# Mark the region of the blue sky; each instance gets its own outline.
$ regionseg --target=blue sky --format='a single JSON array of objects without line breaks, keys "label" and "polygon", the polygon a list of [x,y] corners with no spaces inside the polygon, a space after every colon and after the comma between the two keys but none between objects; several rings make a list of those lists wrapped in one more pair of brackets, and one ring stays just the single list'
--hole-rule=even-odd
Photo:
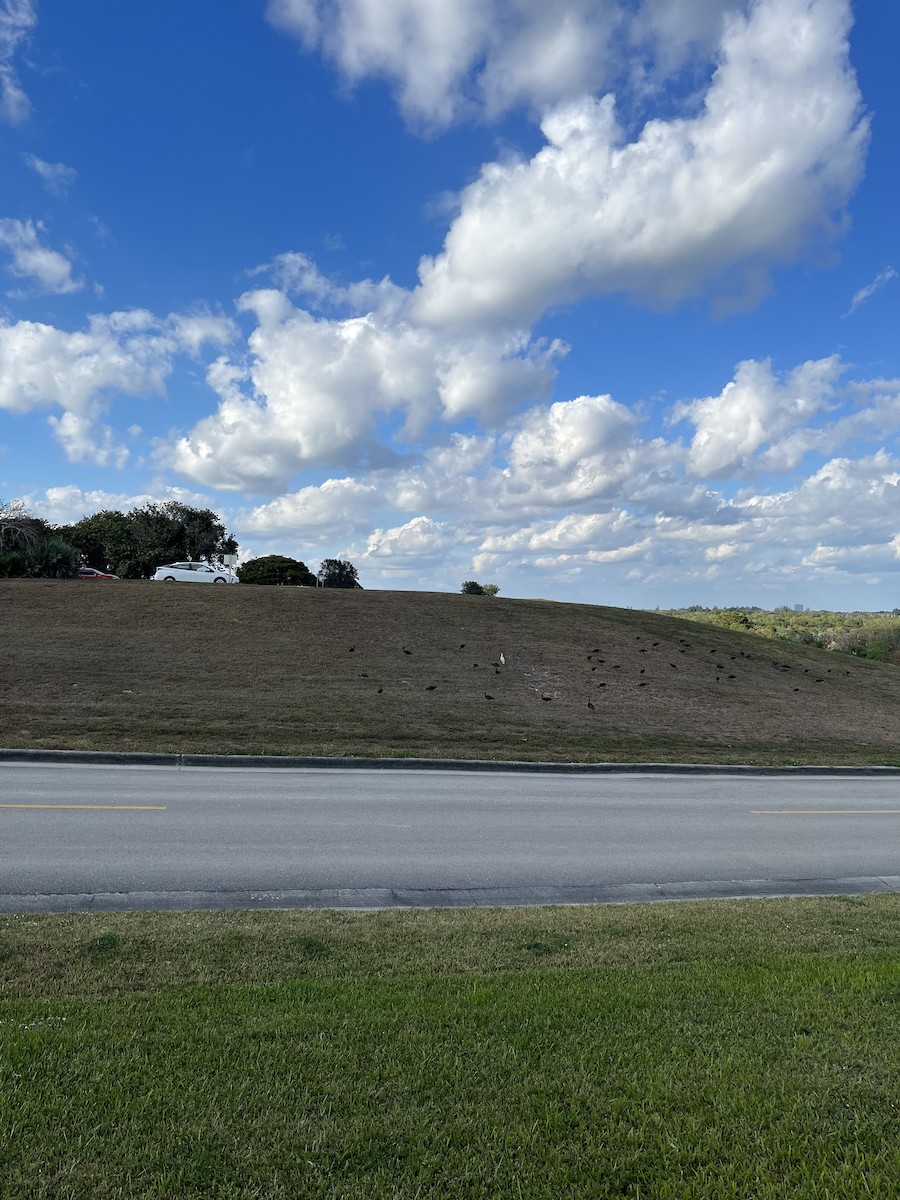
[{"label": "blue sky", "polygon": [[458,0],[451,6],[428,0],[159,0],[153,5],[0,0],[0,494],[56,522],[169,497],[218,510],[239,539],[243,556],[351,557],[366,587],[457,590],[463,578],[498,582],[503,594],[644,607],[735,603],[885,610],[900,604],[900,365],[897,347],[900,86],[892,63],[900,32],[898,6],[824,0]]}]

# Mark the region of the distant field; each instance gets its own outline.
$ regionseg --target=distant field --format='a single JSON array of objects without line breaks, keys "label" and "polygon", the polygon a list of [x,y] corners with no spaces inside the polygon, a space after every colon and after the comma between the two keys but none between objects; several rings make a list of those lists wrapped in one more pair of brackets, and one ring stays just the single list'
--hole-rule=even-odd
[{"label": "distant field", "polygon": [[483,1197],[568,1200],[723,1200],[895,1200],[900,1171],[897,1131],[897,896],[574,908],[364,913],[99,914],[0,919],[0,1196],[44,1200],[165,1200],[196,1197],[345,1200],[472,1200]]},{"label": "distant field", "polygon": [[0,581],[0,746],[277,754],[425,756],[509,760],[900,764],[900,669],[645,612],[583,605],[426,593],[115,583]]}]

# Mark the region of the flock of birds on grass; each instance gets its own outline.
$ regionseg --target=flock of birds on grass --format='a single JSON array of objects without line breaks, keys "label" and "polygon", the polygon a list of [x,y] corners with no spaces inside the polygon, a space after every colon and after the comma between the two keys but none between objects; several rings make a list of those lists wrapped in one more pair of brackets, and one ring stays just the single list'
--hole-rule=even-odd
[{"label": "flock of birds on grass", "polygon": [[[716,684],[738,680],[737,674],[729,666],[733,663],[737,667],[753,660],[754,656],[742,650],[735,654],[725,653],[712,646],[705,653],[721,660],[714,662]],[[797,671],[805,675],[812,675],[814,683],[818,685],[826,682],[825,676],[834,673],[832,668],[827,668],[818,676],[811,668],[772,659],[771,667],[782,673]],[[585,657],[591,675],[599,671],[622,671],[622,663],[608,663],[607,659],[599,656],[605,652],[599,647],[594,647]],[[472,670],[492,669],[498,677],[508,662],[502,650],[496,660],[490,662],[490,667],[473,661]],[[664,645],[660,639],[638,648],[639,654],[652,654]],[[647,674],[647,666],[640,666],[638,670],[637,688],[648,687],[652,681],[648,678],[640,678]],[[693,644],[680,637],[672,653],[686,654]],[[539,688],[534,688],[535,692],[545,704],[551,702],[557,697]],[[602,689],[608,687],[609,679],[591,680],[593,688]],[[493,702],[497,696],[487,691],[483,691],[484,701]],[[435,682],[425,686],[423,691],[434,692],[439,688]],[[669,670],[678,671],[678,663],[666,660]],[[413,652],[405,646],[400,646],[404,656],[412,656]],[[588,709],[595,710],[594,701],[589,698],[586,703]],[[384,685],[377,687],[378,696],[384,693]],[[458,651],[466,650],[466,642],[459,644]],[[348,652],[353,654],[357,649],[355,644],[349,647]],[[359,678],[369,679],[368,672],[361,672]],[[635,635],[635,642],[645,641],[641,635]],[[801,686],[795,686],[792,692],[801,693]],[[844,670],[844,675],[850,675],[850,670]],[[766,656],[755,656],[760,659]]]}]

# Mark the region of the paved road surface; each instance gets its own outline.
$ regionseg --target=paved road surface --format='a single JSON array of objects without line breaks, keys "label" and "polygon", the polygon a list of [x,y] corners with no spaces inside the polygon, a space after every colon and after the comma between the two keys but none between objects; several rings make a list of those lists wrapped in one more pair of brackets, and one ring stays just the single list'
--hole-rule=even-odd
[{"label": "paved road surface", "polygon": [[289,770],[0,764],[0,912],[100,908],[181,908],[562,902],[857,891],[900,891],[900,777],[571,776],[546,774],[315,769]]}]

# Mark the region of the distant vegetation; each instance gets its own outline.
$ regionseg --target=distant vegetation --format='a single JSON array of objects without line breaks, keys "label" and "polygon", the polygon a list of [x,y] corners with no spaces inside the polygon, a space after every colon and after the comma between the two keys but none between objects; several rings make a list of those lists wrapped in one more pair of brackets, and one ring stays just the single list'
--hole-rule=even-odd
[{"label": "distant vegetation", "polygon": [[491,583],[481,584],[473,580],[463,581],[460,591],[463,595],[481,595],[491,597],[496,597],[499,593],[500,589],[497,584]]},{"label": "distant vegetation", "polygon": [[797,611],[786,606],[770,611],[755,607],[709,608],[692,606],[688,608],[666,610],[666,614],[729,630],[752,633],[769,638],[776,638],[821,649],[842,651],[863,658],[900,665],[900,609],[895,608],[890,612],[834,612],[822,610]]},{"label": "distant vegetation", "polygon": [[108,509],[67,525],[55,526],[29,512],[20,501],[0,501],[0,578],[21,577],[74,578],[82,564],[126,578],[148,578],[159,565],[178,560],[222,561],[224,556],[236,553],[238,545],[215,512],[172,501],[160,504],[150,503],[125,513]]}]

